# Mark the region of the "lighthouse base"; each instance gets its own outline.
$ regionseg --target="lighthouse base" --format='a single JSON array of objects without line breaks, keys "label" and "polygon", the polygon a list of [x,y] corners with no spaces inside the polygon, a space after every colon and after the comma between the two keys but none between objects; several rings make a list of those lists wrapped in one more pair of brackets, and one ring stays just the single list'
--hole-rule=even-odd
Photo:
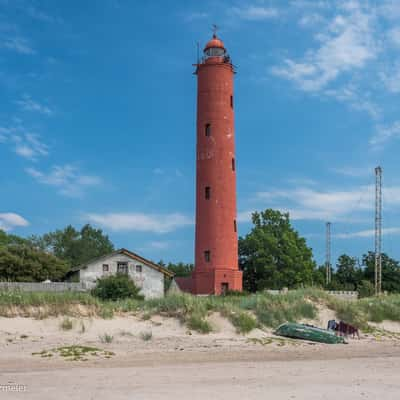
[{"label": "lighthouse base", "polygon": [[192,294],[209,295],[221,295],[228,291],[242,291],[242,271],[227,269],[219,269],[217,270],[198,272],[194,272],[192,277],[193,281],[192,290]]}]

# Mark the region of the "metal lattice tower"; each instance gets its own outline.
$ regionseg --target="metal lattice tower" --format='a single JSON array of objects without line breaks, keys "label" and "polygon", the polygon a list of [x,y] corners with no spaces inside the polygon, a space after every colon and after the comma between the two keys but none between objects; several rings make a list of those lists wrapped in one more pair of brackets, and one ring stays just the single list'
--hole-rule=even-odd
[{"label": "metal lattice tower", "polygon": [[382,285],[382,258],[381,254],[382,248],[382,168],[379,166],[375,168],[376,183],[375,188],[375,294],[380,296]]},{"label": "metal lattice tower", "polygon": [[325,264],[326,268],[326,284],[328,285],[331,281],[331,223],[327,221],[326,226],[326,260]]}]

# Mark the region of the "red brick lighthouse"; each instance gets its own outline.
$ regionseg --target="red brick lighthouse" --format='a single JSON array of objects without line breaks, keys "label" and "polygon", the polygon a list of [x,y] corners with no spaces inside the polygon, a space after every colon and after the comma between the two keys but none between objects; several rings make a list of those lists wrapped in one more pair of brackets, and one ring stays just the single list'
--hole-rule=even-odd
[{"label": "red brick lighthouse", "polygon": [[222,41],[214,33],[213,37],[206,45],[204,49],[204,57],[198,62],[196,70],[198,84],[197,101],[197,142],[196,165],[196,211],[195,246],[195,265],[192,284],[192,292],[196,294],[221,294],[228,290],[242,291],[242,273],[238,267],[238,244],[236,214],[236,176],[233,85],[234,68]]}]

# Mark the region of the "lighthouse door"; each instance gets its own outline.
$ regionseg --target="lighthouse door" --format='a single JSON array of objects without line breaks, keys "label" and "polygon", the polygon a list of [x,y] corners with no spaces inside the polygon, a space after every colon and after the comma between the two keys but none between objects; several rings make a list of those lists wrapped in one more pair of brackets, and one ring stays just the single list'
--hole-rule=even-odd
[{"label": "lighthouse door", "polygon": [[221,294],[223,295],[227,293],[229,289],[229,284],[226,282],[222,282],[221,285]]}]

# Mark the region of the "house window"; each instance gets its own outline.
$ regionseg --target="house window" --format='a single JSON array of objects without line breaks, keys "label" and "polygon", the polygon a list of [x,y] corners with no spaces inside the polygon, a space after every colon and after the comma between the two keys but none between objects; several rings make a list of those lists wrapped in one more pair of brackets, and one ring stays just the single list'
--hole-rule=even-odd
[{"label": "house window", "polygon": [[206,250],[205,252],[204,250],[204,254],[205,260],[206,262],[210,262],[211,256],[210,250]]},{"label": "house window", "polygon": [[235,218],[234,223],[234,232],[237,232],[237,223]]},{"label": "house window", "polygon": [[109,265],[107,264],[103,264],[102,267],[103,273],[109,272]]},{"label": "house window", "polygon": [[210,199],[211,193],[211,188],[208,186],[206,186],[205,189],[205,199],[208,199],[206,200]]},{"label": "house window", "polygon": [[205,126],[205,136],[207,136],[207,137],[211,135],[211,124],[207,123]]},{"label": "house window", "polygon": [[233,97],[231,94],[230,99],[230,105],[232,109],[233,107]]},{"label": "house window", "polygon": [[136,265],[136,271],[137,273],[141,273],[142,271],[142,265]]},{"label": "house window", "polygon": [[128,263],[126,262],[118,262],[117,265],[117,273],[124,274],[128,274]]},{"label": "house window", "polygon": [[235,158],[232,158],[231,163],[232,171],[235,171]]}]

